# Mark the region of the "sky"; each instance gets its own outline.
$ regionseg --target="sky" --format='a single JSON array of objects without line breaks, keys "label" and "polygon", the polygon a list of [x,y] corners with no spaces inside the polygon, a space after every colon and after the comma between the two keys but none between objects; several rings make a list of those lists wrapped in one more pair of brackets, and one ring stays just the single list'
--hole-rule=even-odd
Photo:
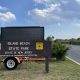
[{"label": "sky", "polygon": [[76,38],[80,37],[80,0],[0,0],[0,27],[11,26],[44,26],[45,30],[45,37],[53,35],[55,38],[56,39],[65,39]]}]

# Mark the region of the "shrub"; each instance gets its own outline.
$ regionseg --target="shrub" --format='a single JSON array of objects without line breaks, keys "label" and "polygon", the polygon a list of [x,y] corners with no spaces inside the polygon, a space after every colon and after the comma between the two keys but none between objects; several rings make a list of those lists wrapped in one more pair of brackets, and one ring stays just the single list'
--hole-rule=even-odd
[{"label": "shrub", "polygon": [[65,57],[67,53],[67,50],[70,48],[66,47],[67,46],[60,43],[61,42],[57,42],[53,44],[52,49],[52,57],[54,57],[58,60],[65,60]]}]

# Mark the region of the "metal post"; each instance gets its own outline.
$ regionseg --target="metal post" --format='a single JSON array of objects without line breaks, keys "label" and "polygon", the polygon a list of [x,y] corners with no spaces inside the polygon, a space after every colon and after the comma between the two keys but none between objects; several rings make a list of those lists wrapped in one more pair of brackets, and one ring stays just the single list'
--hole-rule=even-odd
[{"label": "metal post", "polygon": [[46,58],[45,63],[45,70],[47,74],[49,71],[49,62],[48,58]]}]

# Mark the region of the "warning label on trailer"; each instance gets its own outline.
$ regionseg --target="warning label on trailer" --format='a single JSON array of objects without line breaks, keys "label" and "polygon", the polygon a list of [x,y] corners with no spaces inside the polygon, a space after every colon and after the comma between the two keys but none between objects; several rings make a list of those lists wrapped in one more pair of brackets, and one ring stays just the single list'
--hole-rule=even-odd
[{"label": "warning label on trailer", "polygon": [[43,50],[43,42],[36,42],[36,50]]}]

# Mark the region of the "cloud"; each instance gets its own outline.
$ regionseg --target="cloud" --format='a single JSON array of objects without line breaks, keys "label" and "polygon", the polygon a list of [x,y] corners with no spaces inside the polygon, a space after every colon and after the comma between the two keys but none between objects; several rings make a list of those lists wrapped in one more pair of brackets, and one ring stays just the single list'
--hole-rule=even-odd
[{"label": "cloud", "polygon": [[80,28],[80,22],[75,22],[71,25],[77,28]]},{"label": "cloud", "polygon": [[80,23],[77,23],[74,25],[80,28]]},{"label": "cloud", "polygon": [[67,0],[61,0],[61,3],[66,4],[70,1]]},{"label": "cloud", "polygon": [[74,1],[80,2],[80,0],[76,0]]},{"label": "cloud", "polygon": [[15,14],[14,14],[11,12],[1,13],[0,11],[0,21],[3,22],[9,22],[15,20],[16,20],[16,18]]},{"label": "cloud", "polygon": [[[47,7],[43,9],[36,8],[31,10],[32,11],[28,11],[28,15],[33,17],[31,18],[34,19],[38,19],[37,22],[38,23],[52,23],[52,21],[56,21],[54,22],[62,20],[61,19],[61,17],[55,14],[61,11],[60,7],[59,9],[60,5],[61,4],[49,4],[48,7]],[[38,20],[41,20],[41,22],[38,22]]]},{"label": "cloud", "polygon": [[50,4],[49,7],[41,10],[37,8],[33,9],[32,12],[39,16],[43,17],[47,17],[51,14],[53,13],[51,12],[55,12],[60,10],[59,6],[61,5],[59,4]]},{"label": "cloud", "polygon": [[37,3],[40,3],[49,2],[49,0],[33,0]]},{"label": "cloud", "polygon": [[75,19],[79,20],[80,18],[80,5],[75,1],[80,1],[80,0],[34,0],[36,3],[37,5],[37,3],[42,4],[46,7],[42,8],[40,8],[40,6],[28,11],[28,15],[32,17],[30,18],[37,23],[39,23],[42,24],[40,23],[47,24],[52,24],[61,22],[65,22],[69,21],[73,22]]},{"label": "cloud", "polygon": [[4,10],[5,11],[9,9],[6,7],[0,6],[0,10]]},{"label": "cloud", "polygon": [[10,11],[8,11],[8,8],[0,5],[0,26],[4,26],[8,24],[12,21],[16,20],[16,15]]}]

